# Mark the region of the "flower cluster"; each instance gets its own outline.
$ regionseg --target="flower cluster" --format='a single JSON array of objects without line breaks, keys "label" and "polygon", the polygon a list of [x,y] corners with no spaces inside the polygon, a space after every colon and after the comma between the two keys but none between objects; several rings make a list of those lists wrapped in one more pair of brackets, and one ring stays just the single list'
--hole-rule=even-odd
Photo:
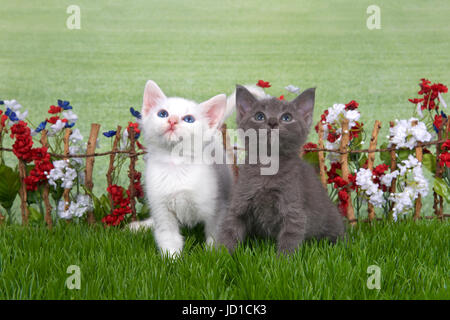
[{"label": "flower cluster", "polygon": [[442,145],[443,152],[439,156],[439,162],[440,166],[444,166],[450,168],[450,152],[449,154],[450,146],[450,139],[446,139],[448,140]]},{"label": "flower cluster", "polygon": [[71,189],[74,183],[75,178],[77,177],[77,173],[75,169],[71,168],[69,165],[69,160],[58,160],[53,162],[54,167],[49,173],[47,177],[48,179],[48,183],[56,189],[58,185],[58,181],[61,181],[60,186],[65,189]]},{"label": "flower cluster", "polygon": [[[385,164],[379,165],[372,171],[365,168],[360,168],[357,173],[356,178],[356,184],[363,190],[368,201],[376,207],[382,207],[386,202],[386,198],[394,203],[393,210],[393,217],[397,220],[398,214],[403,213],[412,208],[418,195],[426,196],[428,192],[428,183],[423,174],[421,163],[414,156],[409,155],[408,159],[403,161],[398,165],[398,169],[387,174],[388,166]],[[384,195],[388,190],[394,178],[398,179],[399,183],[398,186],[400,191],[396,193],[390,193],[387,198]]]},{"label": "flower cluster", "polygon": [[[335,150],[339,149],[342,132],[341,121],[344,119],[348,119],[349,123],[349,143],[351,144],[355,139],[359,137],[363,129],[363,123],[358,122],[360,115],[359,111],[356,110],[360,104],[353,100],[346,104],[336,104],[324,111],[324,112],[321,116],[321,120],[320,122],[323,127],[324,132],[324,136],[326,139],[325,144],[325,148]],[[336,162],[338,159],[338,154],[329,152],[328,157],[332,162]],[[317,133],[319,130],[319,123],[314,127]]]},{"label": "flower cluster", "polygon": [[327,177],[328,175],[327,183],[333,185],[334,189],[338,190],[338,198],[339,202],[338,206],[341,213],[345,217],[349,203],[351,200],[349,190],[356,190],[356,186],[355,182],[356,176],[351,174],[349,174],[346,181],[343,177],[342,178],[340,173],[341,169],[341,164],[338,162],[332,162],[331,165],[330,170],[327,171]]},{"label": "flower cluster", "polygon": [[[93,210],[93,202],[91,198],[87,195],[82,195],[77,195],[76,201],[73,201],[69,204],[65,202],[62,198],[58,203],[58,215],[61,219],[65,219],[67,220],[75,218],[80,218],[87,212]],[[67,204],[68,206],[67,211],[66,208]]]},{"label": "flower cluster", "polygon": [[69,102],[67,101],[58,100],[58,106],[51,105],[48,111],[49,114],[54,115],[48,118],[37,127],[34,132],[37,133],[45,129],[47,123],[51,123],[48,135],[51,136],[55,135],[62,131],[65,128],[72,128],[75,124],[79,117],[71,110],[73,109]]},{"label": "flower cluster", "polygon": [[24,180],[28,190],[33,191],[37,189],[38,185],[44,183],[47,179],[48,173],[53,169],[53,165],[50,159],[50,155],[47,151],[47,147],[37,148],[32,148],[33,144],[31,136],[31,131],[28,127],[26,122],[20,120],[11,127],[11,138],[15,138],[15,141],[13,145],[13,152],[16,156],[18,158],[26,163],[33,161],[35,166]]},{"label": "flower cluster", "polygon": [[425,124],[419,121],[415,118],[411,118],[408,120],[403,119],[401,120],[396,120],[396,125],[390,128],[389,147],[395,145],[397,149],[401,148],[405,148],[412,149],[417,146],[417,142],[428,142],[432,140],[432,135],[428,132]]},{"label": "flower cluster", "polygon": [[4,113],[4,115],[2,110],[0,110],[0,116],[1,114],[0,121],[2,126],[5,127],[6,125],[6,121],[8,120],[12,122],[12,124],[25,120],[28,114],[27,110],[23,112],[19,111],[22,107],[16,100],[0,100],[0,105],[5,105],[6,109]]},{"label": "flower cluster", "polygon": [[413,155],[409,155],[408,159],[403,161],[398,166],[397,177],[404,177],[402,186],[401,187],[401,191],[394,194],[390,194],[389,200],[394,201],[393,214],[394,220],[399,216],[397,215],[405,212],[413,207],[415,198],[416,200],[419,194],[423,197],[428,194],[428,182],[423,174],[422,165]]},{"label": "flower cluster", "polygon": [[448,93],[448,88],[444,84],[438,83],[430,84],[432,82],[422,77],[420,84],[419,82],[420,89],[418,92],[420,98],[408,99],[413,104],[417,105],[417,111],[421,117],[423,117],[422,110],[438,110],[441,103],[444,108],[448,107],[447,106],[442,96],[443,93]]},{"label": "flower cluster", "polygon": [[124,197],[125,191],[123,187],[113,184],[115,185],[108,186],[107,190],[111,197],[113,202],[113,212],[110,214],[103,217],[102,221],[105,225],[112,226],[118,226],[124,219],[126,215],[131,213],[130,200],[129,194],[127,191],[127,197]]},{"label": "flower cluster", "polygon": [[384,185],[380,187],[382,176],[387,169],[387,165],[383,164],[376,167],[373,171],[369,169],[365,168],[360,168],[356,175],[356,184],[363,190],[366,197],[369,203],[370,203],[375,207],[381,207],[385,202],[383,195],[383,188],[385,192],[386,186]]}]

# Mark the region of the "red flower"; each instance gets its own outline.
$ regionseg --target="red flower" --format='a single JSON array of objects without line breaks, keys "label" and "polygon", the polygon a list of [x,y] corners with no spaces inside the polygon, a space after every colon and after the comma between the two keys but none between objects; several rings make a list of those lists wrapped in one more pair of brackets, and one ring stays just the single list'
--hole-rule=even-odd
[{"label": "red flower", "polygon": [[135,123],[129,122],[127,129],[129,133],[131,131],[128,129],[133,128],[135,133],[136,134],[140,134],[139,124],[137,123]]},{"label": "red flower", "polygon": [[355,101],[353,100],[351,101],[345,105],[345,109],[348,110],[353,110],[357,108],[358,108],[359,104]]},{"label": "red flower", "polygon": [[439,162],[440,166],[443,166],[450,167],[450,153],[448,152],[444,152],[446,153],[441,153],[439,156]]},{"label": "red flower", "polygon": [[48,113],[52,114],[56,114],[61,112],[62,110],[62,108],[58,106],[51,105],[48,111]]},{"label": "red flower", "polygon": [[281,100],[284,100],[284,95],[282,95],[277,99]]},{"label": "red flower", "polygon": [[262,88],[267,88],[271,87],[270,83],[268,82],[262,81],[264,80],[259,80],[256,85]]},{"label": "red flower", "polygon": [[16,156],[18,158],[26,162],[29,162],[33,160],[31,149],[33,144],[33,142],[30,135],[31,131],[28,127],[26,122],[20,121],[14,124],[11,128],[11,138],[15,139],[13,146],[13,152]]},{"label": "red flower", "polygon": [[4,128],[5,124],[5,123],[8,118],[8,116],[4,115],[3,116],[2,114],[1,118],[0,122],[1,120],[1,124]]},{"label": "red flower", "polygon": [[57,120],[61,119],[58,117],[60,116],[54,116],[49,119],[46,119],[48,123],[55,124],[56,124]]},{"label": "red flower", "polygon": [[350,199],[348,192],[344,189],[341,189],[338,193],[338,197],[340,201],[338,207],[343,217],[347,215],[347,210]]},{"label": "red flower", "polygon": [[435,128],[438,130],[442,127],[443,121],[443,117],[440,115],[435,115],[433,125],[434,123]]},{"label": "red flower", "polygon": [[410,102],[416,105],[419,103],[423,102],[424,101],[423,97],[422,99],[413,98],[415,99],[408,99]]},{"label": "red flower", "polygon": [[317,144],[311,143],[313,142],[310,142],[306,143],[303,147],[304,154],[305,153],[313,152],[308,149],[313,149],[318,148]]},{"label": "red flower", "polygon": [[447,139],[446,142],[445,141],[442,145],[442,148],[445,149],[449,150],[450,148],[450,139]]}]

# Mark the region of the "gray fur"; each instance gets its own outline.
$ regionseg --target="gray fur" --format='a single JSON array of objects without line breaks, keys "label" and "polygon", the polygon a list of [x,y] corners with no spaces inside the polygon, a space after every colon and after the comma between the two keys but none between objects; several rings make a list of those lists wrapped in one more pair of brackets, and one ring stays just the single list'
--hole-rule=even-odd
[{"label": "gray fur", "polygon": [[[321,184],[313,167],[299,158],[300,147],[305,143],[312,121],[315,89],[308,89],[291,102],[280,100],[276,98],[257,100],[245,87],[237,86],[236,95],[236,102],[238,127],[245,130],[249,128],[270,128],[269,123],[275,128],[279,128],[280,140],[280,168],[277,174],[270,176],[260,175],[260,164],[244,164],[239,167],[238,180],[233,189],[230,207],[226,216],[222,217],[219,229],[218,242],[224,245],[232,253],[237,244],[243,241],[247,235],[254,235],[276,239],[279,253],[291,253],[305,240],[312,238],[327,238],[333,242],[344,235],[345,229],[343,220],[336,206],[331,202],[326,191]],[[286,123],[279,120],[282,114],[290,112],[294,118],[291,122]],[[265,112],[266,120],[262,122],[254,121],[254,115],[258,112]]]}]

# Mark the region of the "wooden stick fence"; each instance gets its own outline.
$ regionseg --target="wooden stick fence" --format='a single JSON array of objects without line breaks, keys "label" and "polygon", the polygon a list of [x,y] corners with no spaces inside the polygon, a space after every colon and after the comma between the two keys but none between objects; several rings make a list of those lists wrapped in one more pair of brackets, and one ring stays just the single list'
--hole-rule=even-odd
[{"label": "wooden stick fence", "polygon": [[[117,150],[122,128],[118,125],[111,152],[95,153],[96,143],[100,128],[100,124],[92,124],[87,147],[86,154],[78,154],[74,155],[69,153],[69,142],[71,130],[65,128],[64,139],[64,154],[49,153],[52,157],[67,160],[71,158],[86,158],[85,185],[88,192],[93,190],[93,173],[95,157],[110,155],[109,167],[106,176],[108,185],[112,185],[115,159],[117,154],[126,154],[131,158],[128,173],[129,182],[130,204],[132,211],[132,220],[136,221],[136,211],[134,198],[136,191],[134,185],[136,160],[138,156],[144,155],[146,151],[136,152],[136,143],[134,127],[127,128],[131,146],[126,150]],[[355,150],[349,150],[348,146],[350,138],[348,120],[344,119],[342,123],[342,136],[339,150],[324,149],[324,136],[323,127],[319,124],[319,135],[318,148],[308,148],[308,152],[318,152],[320,180],[323,186],[327,188],[327,177],[324,152],[331,152],[340,154],[339,160],[341,165],[342,177],[347,181],[349,176],[348,155],[352,153],[368,153],[368,168],[373,169],[376,152],[389,152],[391,161],[390,171],[397,169],[397,158],[395,144],[389,148],[376,148],[381,122],[377,120],[374,125],[370,142],[369,149]],[[446,119],[438,133],[438,140],[418,144],[415,149],[417,159],[422,163],[423,147],[436,145],[436,178],[442,178],[444,168],[440,167],[439,156],[442,151],[440,146],[448,139],[450,127]],[[21,184],[19,192],[21,204],[22,224],[27,225],[29,220],[29,213],[27,205],[27,192],[24,180],[26,176],[26,167],[23,161],[19,159],[19,172]],[[235,147],[231,147],[229,137],[226,133],[226,124],[222,128],[224,147],[229,156],[233,158],[233,173],[237,178],[238,170],[235,151],[242,149]],[[45,220],[49,228],[52,228],[51,207],[49,199],[49,185],[45,183],[42,195],[46,211]],[[443,198],[433,191],[434,202],[433,206],[435,215],[438,219],[449,218],[450,214],[443,214]],[[355,217],[354,209],[351,201],[349,201],[346,216],[349,222],[353,225],[358,221]],[[414,220],[421,219],[420,214],[422,207],[422,200],[420,196],[415,203]],[[368,204],[368,219],[363,221],[381,220],[376,218],[373,206]],[[42,146],[48,146],[47,131],[42,129],[40,142]],[[69,205],[69,189],[65,189],[63,194],[66,210]],[[95,223],[93,212],[88,212],[88,219],[89,224]],[[395,193],[395,185],[396,179],[393,179],[388,192]],[[0,142],[0,151],[12,152],[12,148],[4,148]],[[0,212],[0,223],[5,219]],[[351,199],[351,190],[347,188],[348,193]],[[113,211],[112,200],[110,197],[111,209]],[[4,128],[0,127],[0,137]],[[430,219],[434,217],[426,216],[422,218]],[[390,122],[390,127],[394,126],[394,122]]]}]

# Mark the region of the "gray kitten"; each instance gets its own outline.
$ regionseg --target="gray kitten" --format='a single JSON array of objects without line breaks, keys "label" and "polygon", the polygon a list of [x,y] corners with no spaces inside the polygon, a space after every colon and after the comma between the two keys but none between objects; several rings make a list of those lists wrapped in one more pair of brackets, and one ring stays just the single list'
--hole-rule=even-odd
[{"label": "gray kitten", "polygon": [[327,238],[333,242],[344,235],[345,231],[343,219],[320,182],[313,167],[299,158],[300,147],[305,143],[312,121],[315,93],[315,88],[309,89],[290,102],[272,97],[258,100],[244,87],[238,85],[236,91],[237,124],[240,129],[279,129],[279,171],[274,175],[260,175],[261,164],[244,164],[239,166],[239,175],[232,194],[231,204],[226,216],[222,217],[218,239],[229,251],[233,252],[237,244],[243,241],[247,235],[254,235],[273,238],[277,240],[277,245],[279,253],[292,253],[305,239],[316,238]]}]

